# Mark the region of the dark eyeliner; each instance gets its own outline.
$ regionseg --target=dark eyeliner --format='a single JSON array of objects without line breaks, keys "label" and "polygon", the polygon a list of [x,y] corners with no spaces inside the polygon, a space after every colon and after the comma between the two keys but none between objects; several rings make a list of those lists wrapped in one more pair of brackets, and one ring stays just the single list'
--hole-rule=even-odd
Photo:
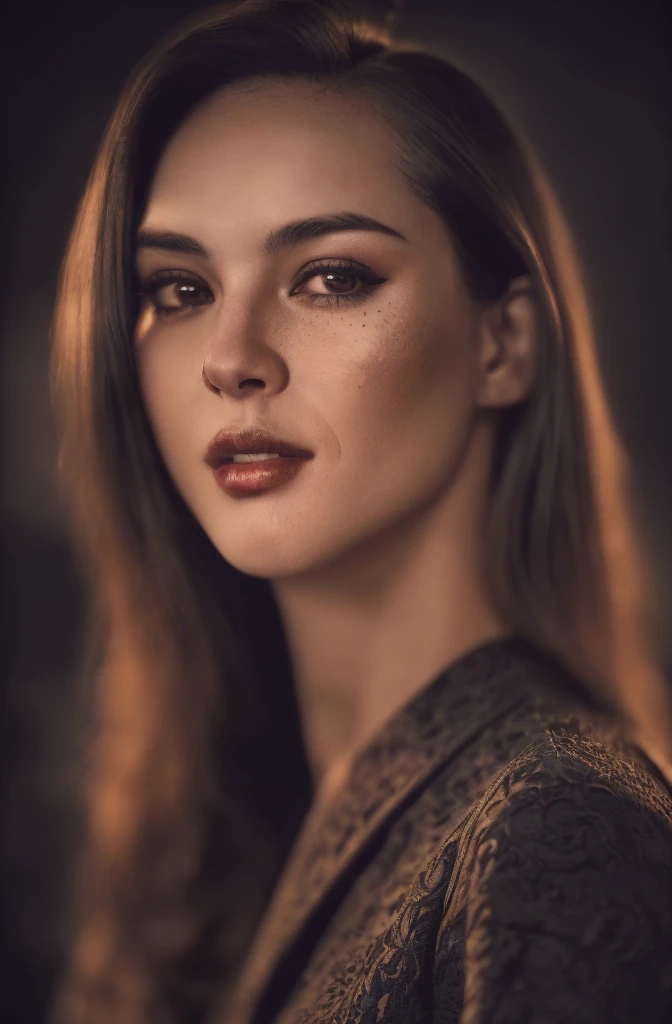
[{"label": "dark eyeliner", "polygon": [[367,297],[379,285],[388,280],[373,272],[369,267],[347,259],[325,257],[307,267],[302,271],[292,287],[290,294],[294,294],[296,289],[310,279],[324,275],[330,272],[348,271],[353,278],[358,279],[364,284],[357,291],[341,293],[336,292],[308,293],[308,298],[316,304],[326,305],[360,301]]},{"label": "dark eyeliner", "polygon": [[[207,285],[196,276],[186,271],[172,270],[158,270],[146,280],[139,281],[136,293],[138,297],[148,299],[158,315],[168,316],[204,305],[210,304],[214,299]],[[191,302],[186,302],[180,305],[168,306],[159,305],[155,298],[161,290],[175,284],[192,285],[199,293],[208,292],[211,297]]]}]

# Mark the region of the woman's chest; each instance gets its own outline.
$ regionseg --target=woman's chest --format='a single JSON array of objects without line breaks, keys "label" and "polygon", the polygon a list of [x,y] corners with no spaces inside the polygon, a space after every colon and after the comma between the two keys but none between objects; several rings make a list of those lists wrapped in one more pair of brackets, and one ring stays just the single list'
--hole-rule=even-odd
[{"label": "woman's chest", "polygon": [[[433,1019],[433,978],[442,975],[442,1019],[451,1022],[446,1008],[453,1004],[457,1015],[462,998],[462,920],[453,897],[457,854],[463,823],[473,805],[473,788],[457,786],[454,770],[439,774],[412,803],[357,845],[355,855],[335,869],[332,846],[308,848],[289,865],[251,957],[251,987],[262,994],[253,1011],[244,1012],[245,994],[226,1016],[227,1024],[356,1024],[416,1024]],[[268,948],[283,951],[259,986],[264,957]],[[310,891],[321,895],[306,907],[300,901]],[[446,943],[446,913],[451,917],[450,938]],[[436,949],[439,930],[442,934],[441,949]],[[289,926],[292,921],[299,923],[292,931]]]},{"label": "woman's chest", "polygon": [[[268,1018],[280,1024],[383,1024],[419,1024],[433,1019],[433,981],[436,970],[445,970],[446,943],[444,938],[438,959],[436,947],[456,858],[457,839],[443,844],[431,828],[418,835],[408,821],[402,821],[388,836],[352,885],[342,895],[334,893],[331,905],[324,905],[322,921],[318,917],[295,949],[295,967],[302,966],[278,1016]],[[462,1001],[461,957],[455,955],[461,940],[460,921],[456,922],[451,966],[456,1013]],[[442,995],[442,1009],[447,1006]]]}]

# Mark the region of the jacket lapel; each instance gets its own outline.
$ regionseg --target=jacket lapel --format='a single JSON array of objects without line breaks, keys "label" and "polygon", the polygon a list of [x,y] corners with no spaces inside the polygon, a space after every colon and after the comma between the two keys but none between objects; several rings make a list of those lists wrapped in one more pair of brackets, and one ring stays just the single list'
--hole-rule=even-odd
[{"label": "jacket lapel", "polygon": [[383,726],[375,738],[353,761],[342,787],[326,801],[316,803],[305,819],[251,949],[225,1017],[228,1024],[251,1024],[266,1018],[258,1011],[279,987],[288,992],[301,966],[301,956],[292,956],[305,929],[315,920],[316,913],[382,828],[414,800],[418,793],[492,722],[505,715],[529,695],[532,683],[529,667],[532,649],[522,638],[512,637],[473,649],[440,674],[425,689]]}]

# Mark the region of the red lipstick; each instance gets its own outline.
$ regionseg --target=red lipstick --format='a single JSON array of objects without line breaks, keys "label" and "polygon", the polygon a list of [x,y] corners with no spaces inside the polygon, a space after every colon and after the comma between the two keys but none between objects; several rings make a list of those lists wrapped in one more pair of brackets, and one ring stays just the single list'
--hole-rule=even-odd
[{"label": "red lipstick", "polygon": [[[287,440],[279,438],[260,428],[248,428],[237,431],[220,431],[211,441],[206,452],[205,461],[213,470],[216,481],[223,490],[232,495],[241,495],[259,493],[286,483],[293,479],[314,453]],[[260,454],[269,457],[259,459]]]}]

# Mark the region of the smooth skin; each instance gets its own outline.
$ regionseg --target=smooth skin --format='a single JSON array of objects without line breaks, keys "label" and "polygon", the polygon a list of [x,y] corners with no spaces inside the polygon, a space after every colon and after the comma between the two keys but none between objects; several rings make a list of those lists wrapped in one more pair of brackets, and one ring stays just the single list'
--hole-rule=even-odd
[{"label": "smooth skin", "polygon": [[[283,619],[293,663],[308,755],[322,796],[334,791],[355,751],[439,672],[469,649],[510,632],[491,601],[485,577],[483,536],[497,410],[524,399],[532,383],[535,349],[535,306],[528,279],[518,278],[499,302],[486,307],[471,300],[461,278],[453,244],[442,219],[411,193],[394,167],[396,139],[380,111],[358,98],[304,82],[257,79],[223,88],[203,101],[174,134],[158,164],[140,231],[187,235],[204,251],[186,252],[149,243],[137,247],[138,286],[148,288],[157,272],[179,272],[181,279],[144,298],[134,337],[142,389],[156,441],[177,488],[221,555],[241,571],[270,581]],[[259,426],[315,453],[294,481],[263,493],[232,497],[221,490],[203,459],[207,444],[219,430]],[[294,244],[263,246],[269,234],[289,223],[347,212],[371,218],[392,230],[337,230]],[[320,275],[304,277],[321,260]]]}]

